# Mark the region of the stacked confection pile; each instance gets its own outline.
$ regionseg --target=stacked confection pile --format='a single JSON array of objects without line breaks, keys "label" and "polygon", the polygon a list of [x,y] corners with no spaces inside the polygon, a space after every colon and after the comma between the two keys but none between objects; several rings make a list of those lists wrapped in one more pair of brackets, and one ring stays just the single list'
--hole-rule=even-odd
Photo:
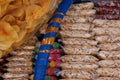
[{"label": "stacked confection pile", "polygon": [[37,38],[35,37],[33,38],[26,43],[25,43],[21,46],[16,48],[15,51],[13,51],[11,52],[9,57],[6,58],[6,60],[7,62],[2,65],[2,71],[6,73],[2,74],[3,79],[6,80],[29,80],[29,76],[33,73],[33,67],[32,69],[33,65],[32,60],[33,52],[35,51],[33,51],[35,47],[35,43],[37,40]]},{"label": "stacked confection pile", "polygon": [[120,80],[120,19],[119,21],[120,17],[120,9],[119,11],[120,7],[120,1],[118,0],[112,0],[110,1],[100,1],[96,3],[96,11],[97,9],[95,17],[96,18],[93,22],[95,25],[95,29],[94,27],[93,31],[95,34],[95,40],[99,42],[98,46],[100,49],[98,56],[100,60],[98,63],[100,67],[97,71],[100,75],[101,77],[102,78],[97,80]]},{"label": "stacked confection pile", "polygon": [[99,67],[98,64],[95,64],[99,61],[98,60],[95,56],[98,54],[99,48],[96,47],[97,43],[98,42],[94,40],[94,34],[92,32],[94,25],[92,24],[93,18],[91,16],[95,14],[96,10],[93,9],[94,5],[92,2],[88,2],[88,3],[75,4],[71,6],[71,7],[67,13],[65,17],[64,21],[61,26],[61,30],[60,32],[62,39],[62,40],[64,44],[64,51],[66,55],[61,58],[63,62],[61,65],[62,68],[61,75],[64,79],[61,80],[93,80],[99,77],[99,76],[96,71],[97,68]]},{"label": "stacked confection pile", "polygon": [[94,5],[93,4],[94,3],[85,3],[72,5],[67,14],[65,17],[64,21],[62,24],[60,33],[64,44],[64,51],[66,55],[61,58],[63,62],[61,65],[62,68],[61,75],[64,79],[61,80],[120,80],[120,24],[119,17],[120,13],[119,8],[120,8],[119,4],[120,2],[117,0],[110,0],[108,1],[98,1],[95,5],[96,5],[94,10],[92,9]]}]

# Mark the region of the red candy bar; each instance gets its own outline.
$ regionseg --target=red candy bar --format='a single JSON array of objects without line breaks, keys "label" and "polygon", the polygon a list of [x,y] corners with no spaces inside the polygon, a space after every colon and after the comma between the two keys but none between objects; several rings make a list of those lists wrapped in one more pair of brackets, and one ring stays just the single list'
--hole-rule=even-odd
[{"label": "red candy bar", "polygon": [[61,55],[59,54],[50,54],[49,61],[55,60],[59,59]]},{"label": "red candy bar", "polygon": [[59,49],[54,49],[49,53],[54,54],[61,54],[63,52]]}]

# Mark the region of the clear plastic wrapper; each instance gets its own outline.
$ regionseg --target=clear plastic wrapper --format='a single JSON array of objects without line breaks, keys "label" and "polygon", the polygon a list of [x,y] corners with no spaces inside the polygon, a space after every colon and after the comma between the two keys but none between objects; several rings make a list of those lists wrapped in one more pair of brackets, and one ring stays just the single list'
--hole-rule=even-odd
[{"label": "clear plastic wrapper", "polygon": [[120,68],[120,60],[102,60],[98,62],[99,66],[105,68]]},{"label": "clear plastic wrapper", "polygon": [[119,80],[119,78],[115,77],[100,77],[96,79],[94,80]]},{"label": "clear plastic wrapper", "polygon": [[96,46],[98,42],[94,40],[87,39],[79,38],[63,38],[62,41],[64,44],[65,45],[73,44],[72,45],[74,44],[79,45],[83,45],[84,46],[85,45],[89,45]]},{"label": "clear plastic wrapper", "polygon": [[109,43],[120,42],[120,36],[114,35],[109,35],[111,36],[107,35],[103,35],[99,36],[95,36],[95,40],[96,40],[100,43]]},{"label": "clear plastic wrapper", "polygon": [[21,45],[23,42],[28,40],[43,24],[47,23],[47,22],[52,15],[55,10],[57,7],[59,1],[55,0],[1,0],[0,3],[0,57],[1,57],[5,55],[10,52],[10,51],[16,47]]},{"label": "clear plastic wrapper", "polygon": [[98,67],[97,72],[101,77],[116,77],[120,78],[120,68],[99,68]]},{"label": "clear plastic wrapper", "polygon": [[12,57],[6,58],[7,61],[31,61],[32,57],[33,56],[23,56],[25,57],[19,56],[16,56]]},{"label": "clear plastic wrapper", "polygon": [[24,78],[28,78],[30,76],[27,74],[20,73],[22,74],[14,73],[6,73],[3,75],[1,76],[6,79],[7,78],[22,78],[20,77]]},{"label": "clear plastic wrapper", "polygon": [[91,71],[81,70],[63,70],[60,72],[62,77],[65,78],[70,78],[83,79],[83,80],[86,79],[92,79],[90,80],[97,78],[99,76],[95,71]]},{"label": "clear plastic wrapper", "polygon": [[62,62],[81,62],[90,63],[94,63],[98,61],[99,60],[95,57],[91,55],[65,55],[61,57]]},{"label": "clear plastic wrapper", "polygon": [[68,24],[69,23],[86,23],[94,21],[93,20],[93,18],[91,17],[82,17],[74,16],[68,17],[70,16],[65,16],[63,20],[63,22]]},{"label": "clear plastic wrapper", "polygon": [[80,54],[78,55],[83,54],[85,54],[83,55],[88,54],[94,55],[98,54],[99,48],[98,48],[94,46],[87,46],[73,45],[66,45],[65,47],[64,45],[64,49],[63,47],[65,54],[70,54],[68,55],[72,54],[76,55],[74,54]]},{"label": "clear plastic wrapper", "polygon": [[96,27],[108,27],[106,28],[111,27],[115,27],[120,28],[120,20],[105,20],[99,19],[95,19],[93,22],[94,25],[96,25]]},{"label": "clear plastic wrapper", "polygon": [[118,51],[120,51],[120,43],[119,42],[117,43],[111,43],[99,44],[98,46],[101,50],[110,51],[115,51],[113,50]]},{"label": "clear plastic wrapper", "polygon": [[92,2],[87,2],[85,3],[84,3],[80,4],[82,3],[71,5],[70,10],[85,10],[92,9],[94,7],[94,3]]},{"label": "clear plastic wrapper", "polygon": [[104,28],[98,27],[100,28],[94,28],[92,31],[97,35],[115,35],[120,36],[120,28]]},{"label": "clear plastic wrapper", "polygon": [[93,70],[98,68],[98,65],[94,63],[90,63],[80,62],[66,62],[68,63],[63,63],[61,64],[62,70],[68,69],[73,70]]},{"label": "clear plastic wrapper", "polygon": [[33,70],[32,67],[14,67],[12,68],[8,68],[7,71],[11,73],[21,73],[26,74],[24,73],[31,74]]},{"label": "clear plastic wrapper", "polygon": [[33,54],[33,50],[16,50],[18,51],[14,51],[10,52],[11,55],[18,56],[31,56]]},{"label": "clear plastic wrapper", "polygon": [[17,47],[16,49],[20,49],[27,50],[34,50],[35,46],[19,46],[21,47]]},{"label": "clear plastic wrapper", "polygon": [[98,53],[98,57],[102,59],[106,59],[119,60],[120,58],[120,51],[101,51]]},{"label": "clear plastic wrapper", "polygon": [[22,66],[27,67],[32,67],[32,62],[27,62],[29,61],[25,62],[26,61],[22,62],[10,62],[6,64],[4,64],[8,67],[24,67]]},{"label": "clear plastic wrapper", "polygon": [[91,16],[95,14],[96,12],[96,10],[92,9],[90,10],[70,10],[65,14],[68,16]]},{"label": "clear plastic wrapper", "polygon": [[91,38],[94,34],[88,32],[76,30],[71,30],[73,31],[69,30],[65,30],[67,31],[60,31],[61,37],[71,37],[76,38],[74,37],[85,38]]},{"label": "clear plastic wrapper", "polygon": [[94,26],[94,25],[87,23],[78,23],[74,24],[70,23],[68,24],[62,24],[61,26],[61,30],[74,30],[87,31],[91,31],[91,30]]}]

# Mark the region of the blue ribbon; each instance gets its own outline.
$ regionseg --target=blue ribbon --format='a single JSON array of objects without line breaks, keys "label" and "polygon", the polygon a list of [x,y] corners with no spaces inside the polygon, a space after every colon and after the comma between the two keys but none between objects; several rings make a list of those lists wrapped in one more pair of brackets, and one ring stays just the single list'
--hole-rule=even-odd
[{"label": "blue ribbon", "polygon": [[34,79],[35,80],[44,80],[46,73],[46,71],[48,64],[49,53],[41,52],[39,53],[38,54],[37,59],[35,65],[36,63],[35,67],[35,71],[34,76],[35,74]]},{"label": "blue ribbon", "polygon": [[53,48],[52,45],[48,44],[44,44],[46,45],[41,45],[39,49],[42,50],[51,50]]},{"label": "blue ribbon", "polygon": [[56,32],[49,32],[45,34],[44,37],[45,38],[55,38],[56,36]]},{"label": "blue ribbon", "polygon": [[50,27],[54,27],[52,26],[59,28],[60,28],[60,23],[58,22],[53,22],[49,24],[48,27],[49,28]]},{"label": "blue ribbon", "polygon": [[60,12],[64,14],[66,14],[67,11],[73,2],[73,0],[63,0],[56,11],[56,12]]}]

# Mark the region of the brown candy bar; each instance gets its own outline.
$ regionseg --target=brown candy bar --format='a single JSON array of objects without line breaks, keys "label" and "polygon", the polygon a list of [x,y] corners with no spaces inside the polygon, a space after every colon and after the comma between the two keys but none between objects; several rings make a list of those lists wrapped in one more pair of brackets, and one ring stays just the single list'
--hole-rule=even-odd
[{"label": "brown candy bar", "polygon": [[13,67],[7,69],[7,71],[11,73],[25,73],[23,74],[27,73],[31,74],[32,72],[32,67],[14,67],[12,68]]},{"label": "brown candy bar", "polygon": [[74,24],[71,23],[67,24],[63,24],[62,23],[61,28],[64,32],[64,30],[75,30],[86,31],[90,31],[94,26],[94,25],[86,23],[78,23]]},{"label": "brown candy bar", "polygon": [[65,24],[66,22],[66,24],[71,23],[88,23],[93,21],[93,18],[91,17],[80,17],[74,16],[68,17],[70,16],[65,16],[65,18],[63,20],[64,23],[61,24]]},{"label": "brown candy bar", "polygon": [[78,4],[71,5],[70,10],[84,10],[82,9],[86,10],[91,9],[94,7],[94,3],[90,2],[85,2],[87,3],[84,3],[80,4],[82,3]]},{"label": "brown candy bar", "polygon": [[33,57],[29,56],[23,56],[25,57],[19,56],[12,56],[14,57],[10,57],[5,60],[12,61],[16,61],[14,62],[19,61],[31,61],[31,58]]},{"label": "brown candy bar", "polygon": [[98,63],[100,67],[109,68],[120,68],[120,60],[102,60],[98,62]]},{"label": "brown candy bar", "polygon": [[97,71],[98,74],[103,77],[120,77],[120,68],[98,68]]},{"label": "brown candy bar", "polygon": [[73,78],[78,79],[84,79],[82,80],[86,79],[90,79],[91,80],[97,78],[99,76],[95,71],[91,71],[79,70],[63,70],[60,72],[62,77],[65,78],[71,78],[69,79]]},{"label": "brown candy bar", "polygon": [[101,28],[94,28],[92,31],[97,35],[116,35],[120,36],[120,28],[103,28],[99,27]]},{"label": "brown candy bar", "polygon": [[65,44],[64,49],[65,54],[75,54],[73,55],[77,54],[75,55],[80,54],[85,54],[83,55],[87,54],[91,54],[94,55],[98,54],[99,48],[98,48],[94,46],[87,46],[73,45],[66,45]]},{"label": "brown candy bar", "polygon": [[95,14],[96,12],[96,10],[92,9],[90,10],[71,10],[67,11],[66,15],[69,16],[91,16]]},{"label": "brown candy bar", "polygon": [[120,43],[108,43],[104,44],[101,44],[97,46],[102,50],[109,51],[117,50],[115,51],[120,51]]},{"label": "brown candy bar", "polygon": [[61,60],[64,62],[79,62],[92,63],[97,62],[99,60],[97,58],[91,55],[65,55],[61,57]]},{"label": "brown candy bar", "polygon": [[109,59],[116,60],[120,59],[120,51],[101,51],[98,53],[98,57],[102,59]]},{"label": "brown candy bar", "polygon": [[10,62],[6,64],[4,64],[8,67],[24,67],[22,66],[29,67],[27,66],[31,67],[32,66],[32,62],[30,62],[26,61],[28,62],[23,61],[25,62]]},{"label": "brown candy bar", "polygon": [[100,43],[107,43],[120,42],[120,36],[112,35],[108,36],[110,35],[102,35],[100,36],[95,36],[95,40],[96,40]]},{"label": "brown candy bar", "polygon": [[72,44],[77,45],[91,45],[93,46],[97,45],[98,42],[94,40],[87,39],[79,38],[63,38],[62,41],[65,45],[70,45],[68,44],[74,45]]},{"label": "brown candy bar", "polygon": [[94,63],[90,63],[80,62],[68,62],[66,63],[62,63],[61,66],[63,70],[67,69],[74,70],[94,70],[94,69],[98,68],[98,65]]},{"label": "brown candy bar", "polygon": [[28,78],[28,74],[24,74],[20,73],[22,74],[14,73],[6,73],[3,75],[1,76],[6,79],[7,78],[22,78],[20,77],[24,78]]},{"label": "brown candy bar", "polygon": [[120,20],[107,20],[95,19],[93,22],[94,25],[95,23],[96,27],[108,27],[106,28],[111,27],[115,27],[120,28]]},{"label": "brown candy bar", "polygon": [[72,30],[72,31],[67,30],[65,31],[60,31],[61,36],[64,37],[71,37],[76,38],[74,37],[83,38],[91,38],[94,34],[88,32],[76,30]]},{"label": "brown candy bar", "polygon": [[29,54],[29,56],[33,54],[33,50],[16,50],[18,51],[14,51],[10,53],[11,55],[18,56],[28,56]]}]

